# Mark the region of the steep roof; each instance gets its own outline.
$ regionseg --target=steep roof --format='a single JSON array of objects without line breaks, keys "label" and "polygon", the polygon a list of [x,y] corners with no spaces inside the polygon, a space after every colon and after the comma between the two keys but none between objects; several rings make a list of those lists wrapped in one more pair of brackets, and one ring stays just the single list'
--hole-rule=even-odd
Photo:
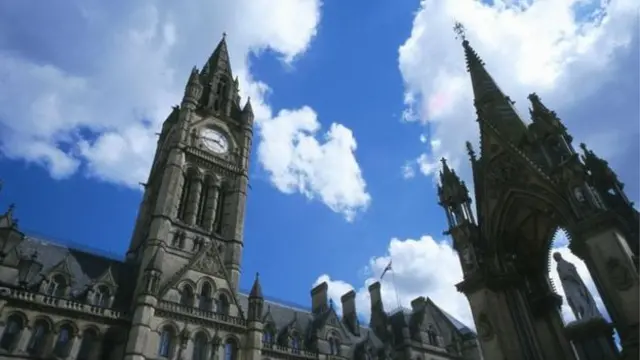
[{"label": "steep roof", "polygon": [[131,281],[131,275],[136,269],[130,265],[118,260],[76,249],[37,238],[28,236],[18,244],[14,250],[16,254],[30,254],[37,253],[37,260],[42,266],[39,273],[29,280],[30,285],[35,286],[45,277],[53,271],[59,270],[68,273],[71,279],[71,297],[79,299],[86,295],[86,290],[97,280],[105,274],[110,271],[117,288],[114,298],[113,309],[128,310],[134,285]]}]

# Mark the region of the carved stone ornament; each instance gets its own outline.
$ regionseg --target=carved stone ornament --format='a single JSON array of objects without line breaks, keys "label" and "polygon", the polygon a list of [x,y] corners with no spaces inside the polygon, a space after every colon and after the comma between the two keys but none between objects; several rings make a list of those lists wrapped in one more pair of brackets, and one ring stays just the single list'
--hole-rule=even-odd
[{"label": "carved stone ornament", "polygon": [[493,328],[489,320],[487,315],[485,313],[481,313],[478,317],[476,324],[477,332],[480,339],[484,341],[490,341],[494,337],[494,332]]},{"label": "carved stone ornament", "polygon": [[510,156],[503,155],[498,157],[489,164],[487,176],[487,185],[491,193],[492,197],[499,195],[505,188],[517,181],[519,175],[522,170],[514,159]]},{"label": "carved stone ornament", "polygon": [[205,254],[205,256],[201,259],[200,260],[195,267],[195,269],[204,273],[211,274],[215,274],[218,272],[218,268],[217,261],[213,258],[215,257],[208,255],[210,254]]},{"label": "carved stone ornament", "polygon": [[619,259],[611,257],[606,261],[606,267],[610,280],[617,290],[622,291],[628,290],[632,285],[632,279],[630,275],[629,270],[621,264]]}]

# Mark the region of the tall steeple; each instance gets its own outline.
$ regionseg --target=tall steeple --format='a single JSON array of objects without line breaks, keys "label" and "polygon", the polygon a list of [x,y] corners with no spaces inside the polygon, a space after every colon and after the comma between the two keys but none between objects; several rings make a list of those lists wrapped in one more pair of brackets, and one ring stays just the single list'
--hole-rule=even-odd
[{"label": "tall steeple", "polygon": [[213,52],[203,67],[202,74],[204,76],[215,74],[217,72],[222,72],[228,75],[231,79],[233,78],[229,60],[229,56],[227,46],[226,37],[226,33],[223,33],[222,38]]},{"label": "tall steeple", "polygon": [[460,23],[456,23],[454,29],[458,38],[462,38],[462,44],[465,54],[467,69],[470,74],[471,78],[474,95],[474,103],[481,128],[486,125],[490,125],[495,128],[504,139],[510,141],[515,145],[519,144],[522,139],[525,135],[527,130],[526,126],[513,105],[514,103],[510,98],[503,93],[486,69],[484,63],[476,52],[471,46],[465,35],[464,27]]}]

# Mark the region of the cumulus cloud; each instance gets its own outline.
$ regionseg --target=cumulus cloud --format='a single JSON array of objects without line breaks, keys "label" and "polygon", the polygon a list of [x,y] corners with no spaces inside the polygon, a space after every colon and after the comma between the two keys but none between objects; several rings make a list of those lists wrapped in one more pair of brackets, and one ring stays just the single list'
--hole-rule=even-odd
[{"label": "cumulus cloud", "polygon": [[[389,244],[387,255],[372,257],[364,267],[364,272],[367,276],[363,283],[354,285],[326,274],[319,276],[314,285],[324,282],[328,283],[328,296],[333,300],[337,311],[341,311],[340,297],[351,289],[356,291],[356,308],[362,318],[368,321],[370,316],[370,299],[367,286],[378,280],[384,268],[392,261],[393,271],[386,274],[381,283],[381,292],[385,310],[390,312],[400,307],[410,308],[410,301],[419,296],[430,297],[436,304],[471,328],[475,327],[469,305],[465,296],[456,290],[455,285],[462,280],[462,272],[458,257],[447,241],[436,241],[432,236],[425,235],[417,239],[392,239]],[[585,264],[569,251],[564,233],[559,233],[554,241],[555,248],[566,260],[575,264],[580,275],[593,295],[599,308],[605,314],[603,304]],[[554,264],[549,275],[556,287],[557,291],[565,300],[562,309],[562,315],[565,322],[572,322],[575,318],[566,302],[565,295],[561,285]]]},{"label": "cumulus cloud", "polygon": [[[429,123],[432,133],[425,150],[412,165],[428,176],[438,168],[437,161],[443,155],[457,160],[464,158],[464,142],[478,140],[470,80],[465,69],[462,49],[452,30],[453,20],[461,21],[467,29],[467,36],[502,89],[514,100],[522,114],[526,114],[528,93],[537,92],[548,106],[557,110],[577,141],[585,141],[598,152],[608,156],[633,152],[628,147],[638,137],[638,123],[629,119],[637,117],[637,75],[631,80],[612,77],[618,69],[617,55],[632,42],[637,18],[637,3],[632,0],[593,1],[571,0],[499,1],[488,2],[473,0],[423,0],[414,18],[411,35],[399,49],[399,67],[405,83],[405,120]],[[609,115],[606,122],[594,114],[593,107],[604,108],[605,104],[579,104],[580,100],[592,95],[604,84],[612,82],[608,89],[619,92],[623,81],[629,83],[624,92],[617,94],[618,100],[628,98],[627,114]],[[573,110],[590,106],[591,112],[585,110],[586,119]],[[469,175],[468,166],[464,166],[463,176]],[[616,147],[608,146],[615,137]],[[637,73],[637,65],[629,68]]]},{"label": "cumulus cloud", "polygon": [[[23,2],[0,3],[0,78],[4,79],[0,92],[0,149],[7,157],[43,164],[55,178],[66,178],[82,168],[84,174],[106,181],[133,187],[145,180],[155,149],[155,133],[173,105],[179,102],[190,68],[205,61],[225,30],[229,35],[228,44],[234,73],[239,77],[242,98],[251,95],[256,117],[260,165],[269,173],[276,188],[287,193],[296,192],[322,201],[331,209],[350,219],[369,204],[369,195],[355,156],[356,141],[350,129],[336,122],[322,132],[316,113],[310,108],[283,110],[275,117],[266,99],[270,87],[252,77],[249,56],[270,48],[288,67],[307,50],[316,34],[321,14],[321,0],[283,0],[275,7],[270,0],[247,0],[228,2],[195,1],[187,4],[146,0],[133,3],[121,1],[107,3],[70,1],[63,6],[45,10]],[[341,159],[337,167],[319,167],[335,159]],[[274,148],[288,152],[273,153]]]}]

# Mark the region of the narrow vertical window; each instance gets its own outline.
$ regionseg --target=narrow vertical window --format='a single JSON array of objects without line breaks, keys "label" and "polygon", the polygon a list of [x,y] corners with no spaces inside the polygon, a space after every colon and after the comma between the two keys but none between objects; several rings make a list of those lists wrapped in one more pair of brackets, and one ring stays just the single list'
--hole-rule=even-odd
[{"label": "narrow vertical window", "polygon": [[183,183],[182,192],[178,209],[178,219],[185,221],[186,210],[189,198],[189,195],[191,188],[192,177],[186,174],[183,178]]},{"label": "narrow vertical window", "polygon": [[35,325],[31,337],[27,346],[27,353],[31,355],[41,355],[43,349],[48,335],[50,330],[48,324],[42,320],[38,320]]},{"label": "narrow vertical window", "polygon": [[210,284],[205,282],[202,286],[199,302],[199,308],[202,310],[211,311],[212,309],[212,289],[210,285]]},{"label": "narrow vertical window", "polygon": [[222,294],[220,294],[218,299],[217,306],[217,312],[226,315],[230,314],[229,313],[229,308],[230,306],[229,301],[226,295]]},{"label": "narrow vertical window", "polygon": [[207,348],[207,338],[205,334],[201,332],[195,336],[193,346],[192,356],[192,360],[206,360]]},{"label": "narrow vertical window", "polygon": [[173,345],[173,331],[167,326],[163,328],[163,329],[160,335],[160,341],[159,345],[158,354],[160,357],[169,358]]},{"label": "narrow vertical window", "polygon": [[180,297],[180,301],[181,305],[188,306],[193,306],[193,302],[194,296],[193,289],[187,284],[185,284],[182,289],[182,291]]},{"label": "narrow vertical window", "polygon": [[93,329],[89,329],[84,331],[81,343],[76,360],[90,360],[94,352],[97,351],[98,339],[97,333]]},{"label": "narrow vertical window", "polygon": [[15,347],[24,327],[23,320],[19,316],[13,315],[8,318],[4,332],[0,341],[0,348],[7,351],[12,351]]},{"label": "narrow vertical window", "polygon": [[224,360],[237,360],[237,352],[238,350],[236,345],[234,341],[230,339],[225,343],[224,352]]},{"label": "narrow vertical window", "polygon": [[55,344],[53,352],[56,357],[64,358],[68,356],[70,351],[71,340],[73,335],[73,330],[67,326],[63,326],[60,330]]},{"label": "narrow vertical window", "polygon": [[216,208],[215,221],[214,219],[215,228],[215,232],[219,234],[221,233],[222,228],[223,216],[225,197],[224,191],[220,191],[218,197],[218,202]]},{"label": "narrow vertical window", "polygon": [[206,180],[203,184],[203,186],[200,197],[199,201],[197,214],[196,221],[196,225],[197,225],[201,227],[204,225],[205,217],[205,213],[207,200],[209,193],[209,188],[208,183]]}]

